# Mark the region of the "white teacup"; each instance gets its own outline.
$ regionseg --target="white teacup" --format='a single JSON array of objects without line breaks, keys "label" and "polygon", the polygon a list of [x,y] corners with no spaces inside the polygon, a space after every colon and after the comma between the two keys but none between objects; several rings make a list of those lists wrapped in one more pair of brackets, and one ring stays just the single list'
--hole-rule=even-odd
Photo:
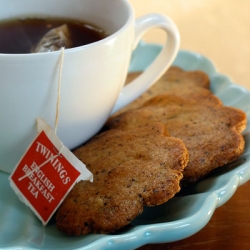
[{"label": "white teacup", "polygon": [[[100,130],[110,114],[123,107],[136,98],[152,85],[169,67],[176,56],[179,46],[179,34],[175,25],[168,17],[158,14],[150,14],[135,20],[134,12],[128,1],[123,0],[23,0],[0,0],[0,20],[19,17],[40,16],[72,18],[89,22],[100,27],[110,34],[104,39],[87,45],[65,50],[61,86],[61,96],[58,128],[57,133],[59,137],[68,148],[72,149],[83,143]],[[54,52],[31,54],[0,54],[0,149],[0,170],[10,173],[13,169],[29,145],[36,136],[36,117],[43,118],[50,126],[54,126],[56,111],[58,79],[58,73],[61,51]],[[163,29],[167,34],[167,41],[163,49],[155,61],[145,71],[142,75],[128,85],[124,87],[125,78],[127,74],[132,52],[145,32],[155,27]]]}]

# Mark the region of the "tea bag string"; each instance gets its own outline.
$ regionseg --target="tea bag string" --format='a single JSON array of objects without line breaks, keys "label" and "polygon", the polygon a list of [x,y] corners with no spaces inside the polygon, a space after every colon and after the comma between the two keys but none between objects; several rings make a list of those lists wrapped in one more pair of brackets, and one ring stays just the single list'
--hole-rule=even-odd
[{"label": "tea bag string", "polygon": [[64,58],[64,47],[61,48],[61,53],[60,66],[59,70],[58,87],[57,96],[56,113],[55,122],[54,131],[56,135],[57,133],[58,122],[59,116],[60,101],[61,85],[62,73]]},{"label": "tea bag string", "polygon": [[[54,132],[56,135],[57,131],[59,117],[60,99],[61,85],[62,73],[64,58],[64,47],[62,47],[61,50],[60,62],[59,73],[58,84],[57,95],[56,112],[55,119]],[[27,177],[33,173],[34,172],[38,171],[38,170],[49,162],[52,161],[60,155],[63,148],[63,142],[61,146],[61,147],[57,154],[53,155],[50,157],[48,159],[38,166],[36,166],[33,170],[29,171],[23,176],[18,179],[20,181],[26,177]]]}]

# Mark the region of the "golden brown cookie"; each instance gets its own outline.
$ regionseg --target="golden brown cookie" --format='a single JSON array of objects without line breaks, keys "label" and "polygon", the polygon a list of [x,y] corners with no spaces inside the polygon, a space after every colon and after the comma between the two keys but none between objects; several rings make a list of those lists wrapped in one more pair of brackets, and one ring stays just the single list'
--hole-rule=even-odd
[{"label": "golden brown cookie", "polygon": [[169,137],[163,124],[156,123],[145,127],[135,129],[131,131],[111,130],[102,133],[96,136],[85,145],[79,148],[74,152],[77,157],[85,163],[88,168],[94,175],[94,179],[93,183],[84,181],[78,183],[74,187],[64,201],[57,212],[56,219],[57,228],[69,235],[79,235],[91,233],[106,233],[113,232],[128,224],[137,216],[142,213],[144,205],[151,206],[162,204],[174,196],[180,190],[179,181],[183,177],[182,172],[188,161],[188,153],[184,144],[180,139]]},{"label": "golden brown cookie", "polygon": [[[166,72],[151,88],[134,101],[122,109],[115,114],[118,114],[130,109],[136,108],[142,105],[146,101],[151,98],[157,95],[166,93],[169,94],[181,96],[187,96],[191,99],[198,93],[203,96],[203,99],[210,98],[211,92],[209,89],[210,87],[210,82],[208,76],[203,72],[198,70],[192,71],[185,71],[178,67],[172,65]],[[126,82],[128,83],[134,79],[142,73],[140,72],[134,72],[128,74]]]},{"label": "golden brown cookie", "polygon": [[[222,106],[220,102],[203,102],[203,98],[197,95],[195,99],[190,99],[185,97],[170,95],[159,95],[150,99],[140,108],[127,111],[109,120],[107,124],[108,128],[115,129],[130,130],[139,127],[147,125],[153,122],[161,122],[166,126],[167,130],[171,136],[179,138],[184,142],[189,152],[190,158],[189,162],[183,173],[184,177],[182,181],[182,185],[195,182],[207,174],[212,170],[216,168],[232,161],[239,157],[243,153],[244,147],[244,140],[241,133],[246,126],[246,116],[244,112],[235,108]],[[214,95],[213,100],[217,99]]]}]

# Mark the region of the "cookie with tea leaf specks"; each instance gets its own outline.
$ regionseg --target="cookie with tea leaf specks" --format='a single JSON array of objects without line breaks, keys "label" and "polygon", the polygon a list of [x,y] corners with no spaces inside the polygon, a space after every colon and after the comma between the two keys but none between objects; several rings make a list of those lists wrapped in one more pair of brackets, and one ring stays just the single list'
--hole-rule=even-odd
[{"label": "cookie with tea leaf specks", "polygon": [[[157,95],[162,94],[168,94],[181,96],[185,96],[191,99],[195,98],[198,94],[203,97],[203,101],[214,102],[221,101],[217,99],[214,99],[210,90],[210,81],[208,75],[202,71],[198,70],[186,71],[176,66],[171,66],[159,80],[150,88],[138,98],[134,101],[122,109],[118,111],[115,115],[119,114],[127,110],[140,107],[144,102]],[[126,81],[128,83],[137,77],[142,73],[140,72],[132,72],[128,74]]]},{"label": "cookie with tea leaf specks", "polygon": [[128,131],[123,131],[116,129],[106,131],[94,137],[86,144],[74,151],[75,155],[86,164],[87,168],[93,173],[94,179],[93,183],[81,181],[75,185],[58,210],[56,217],[56,224],[58,229],[69,235],[82,235],[90,233],[108,233],[113,232],[127,225],[137,216],[142,213],[144,206],[153,206],[162,204],[172,198],[180,189],[179,183],[182,177],[183,170],[187,164],[189,158],[187,150],[183,142],[179,139],[170,137],[168,134],[164,125],[160,123],[155,123],[147,126]]},{"label": "cookie with tea leaf specks", "polygon": [[187,147],[190,157],[189,162],[183,173],[184,177],[181,181],[182,186],[195,182],[205,176],[213,170],[237,159],[244,152],[244,139],[241,133],[246,126],[247,121],[245,112],[235,108],[223,106],[218,98],[212,95],[213,102],[205,102],[203,97],[197,93],[196,97],[191,99],[186,96],[180,96],[168,94],[155,96],[147,101],[139,108],[130,110],[110,118],[105,127],[111,129],[132,130],[139,127],[143,127],[154,122],[161,122],[166,126],[167,130],[171,136],[181,139]]}]

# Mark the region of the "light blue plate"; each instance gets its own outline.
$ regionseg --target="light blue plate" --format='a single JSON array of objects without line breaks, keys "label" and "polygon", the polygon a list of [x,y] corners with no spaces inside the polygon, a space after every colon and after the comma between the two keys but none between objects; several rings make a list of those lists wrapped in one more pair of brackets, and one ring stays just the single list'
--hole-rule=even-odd
[{"label": "light blue plate", "polygon": [[[55,228],[55,224],[52,222],[44,228],[29,208],[19,201],[17,197],[9,186],[8,175],[0,172],[0,249],[70,249],[87,250],[94,249],[134,249],[149,243],[157,243],[177,241],[192,235],[199,231],[207,224],[216,208],[224,204],[234,193],[239,185],[243,184],[250,179],[250,92],[238,85],[231,82],[229,78],[218,73],[212,63],[206,58],[199,54],[187,51],[180,51],[173,64],[187,70],[195,70],[197,69],[205,71],[210,77],[212,91],[222,100],[224,104],[237,107],[243,110],[247,113],[248,121],[248,126],[244,134],[246,141],[246,149],[244,154],[235,162],[223,168],[212,176],[201,182],[188,191],[188,194],[177,196],[163,205],[151,208],[145,208],[144,212],[127,227],[123,229],[119,232],[111,235],[91,235],[79,237],[68,237],[61,233]],[[130,71],[144,70],[161,49],[160,45],[141,43],[133,54]]]}]

